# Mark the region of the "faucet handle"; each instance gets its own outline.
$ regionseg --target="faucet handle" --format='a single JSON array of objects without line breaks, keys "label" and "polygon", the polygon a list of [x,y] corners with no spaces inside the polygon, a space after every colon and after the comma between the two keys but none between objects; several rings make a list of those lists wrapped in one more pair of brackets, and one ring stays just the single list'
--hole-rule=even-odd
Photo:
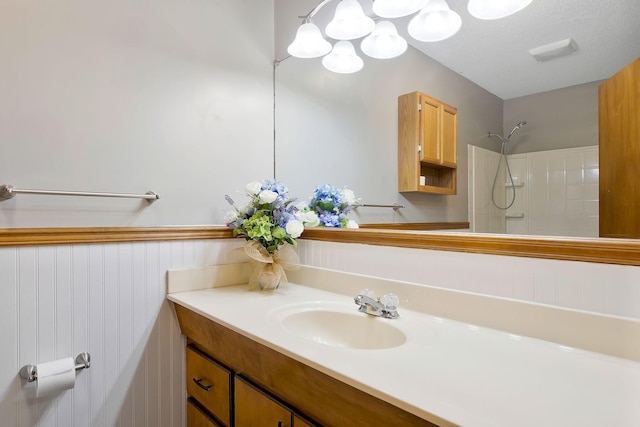
[{"label": "faucet handle", "polygon": [[383,304],[384,308],[389,310],[393,310],[397,308],[399,304],[399,297],[393,293],[389,293],[380,298],[380,303]]},{"label": "faucet handle", "polygon": [[375,293],[373,290],[366,288],[360,292],[360,295],[366,296],[375,300],[376,299],[375,294]]}]

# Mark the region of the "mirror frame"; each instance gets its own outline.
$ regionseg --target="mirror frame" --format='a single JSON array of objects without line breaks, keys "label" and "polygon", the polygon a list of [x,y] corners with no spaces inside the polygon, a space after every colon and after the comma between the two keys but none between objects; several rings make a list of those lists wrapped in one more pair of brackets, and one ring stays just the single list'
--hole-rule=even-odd
[{"label": "mirror frame", "polygon": [[[301,239],[341,243],[349,243],[408,248],[451,251],[485,254],[601,263],[634,266],[640,266],[640,240],[628,239],[596,238],[532,237],[465,233],[459,232],[440,233],[431,231],[395,230],[370,228],[352,229],[306,228]],[[178,227],[105,227],[83,228],[30,228],[0,229],[0,247],[44,245],[187,240],[232,239],[232,230],[224,226],[182,226]]]}]

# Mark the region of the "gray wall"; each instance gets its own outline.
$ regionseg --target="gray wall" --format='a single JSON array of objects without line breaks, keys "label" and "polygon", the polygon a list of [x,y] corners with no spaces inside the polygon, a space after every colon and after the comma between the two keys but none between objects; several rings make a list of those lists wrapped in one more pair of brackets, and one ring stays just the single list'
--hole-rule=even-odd
[{"label": "gray wall", "polygon": [[77,0],[49,2],[25,0],[1,2],[0,11],[0,134],[0,183],[26,188],[106,192],[143,193],[151,189],[162,197],[151,206],[139,200],[80,198],[22,195],[0,203],[0,227],[79,226],[138,226],[221,223],[226,204],[224,194],[243,190],[247,182],[273,176],[272,69],[274,26],[273,1],[228,0],[143,2],[119,0],[100,3]]},{"label": "gray wall", "polygon": [[511,154],[598,145],[598,86],[602,81],[598,81],[547,92],[516,98],[504,101],[504,134],[508,134],[516,123],[522,120],[527,120],[528,124],[516,132],[507,151]]}]

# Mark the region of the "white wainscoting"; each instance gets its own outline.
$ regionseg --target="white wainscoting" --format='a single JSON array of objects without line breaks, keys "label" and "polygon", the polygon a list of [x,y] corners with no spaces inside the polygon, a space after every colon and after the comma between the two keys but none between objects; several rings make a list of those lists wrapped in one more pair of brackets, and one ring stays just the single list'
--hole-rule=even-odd
[{"label": "white wainscoting", "polygon": [[[229,240],[100,244],[0,248],[0,325],[0,418],[2,427],[52,426],[57,427],[180,427],[184,425],[184,402],[185,398],[183,340],[172,309],[165,299],[166,270],[237,262],[229,253],[244,243],[243,239]],[[640,267],[573,262],[301,240],[298,251],[303,264],[551,305],[640,319]],[[78,374],[75,388],[52,398],[32,399],[18,372],[23,365],[72,356],[84,351],[91,353],[92,367]]]},{"label": "white wainscoting", "polygon": [[[184,425],[184,403],[185,399],[183,341],[173,310],[165,298],[167,269],[190,268],[231,262],[228,258],[230,251],[243,243],[239,240],[226,240],[68,245],[0,248],[0,341],[0,424],[4,427],[86,427],[113,426],[180,427]],[[32,398],[31,384],[26,384],[17,373],[25,364],[45,362],[76,355],[85,351],[91,354],[91,368],[78,372],[75,388],[53,397]]]}]

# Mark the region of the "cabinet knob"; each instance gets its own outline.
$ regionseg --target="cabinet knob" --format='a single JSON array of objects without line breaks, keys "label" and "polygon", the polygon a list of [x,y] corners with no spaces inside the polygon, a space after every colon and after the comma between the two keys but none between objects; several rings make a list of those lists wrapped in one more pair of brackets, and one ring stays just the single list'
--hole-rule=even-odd
[{"label": "cabinet knob", "polygon": [[212,386],[213,385],[206,385],[202,383],[202,379],[199,379],[193,378],[194,383],[204,390],[208,392],[209,392]]}]

